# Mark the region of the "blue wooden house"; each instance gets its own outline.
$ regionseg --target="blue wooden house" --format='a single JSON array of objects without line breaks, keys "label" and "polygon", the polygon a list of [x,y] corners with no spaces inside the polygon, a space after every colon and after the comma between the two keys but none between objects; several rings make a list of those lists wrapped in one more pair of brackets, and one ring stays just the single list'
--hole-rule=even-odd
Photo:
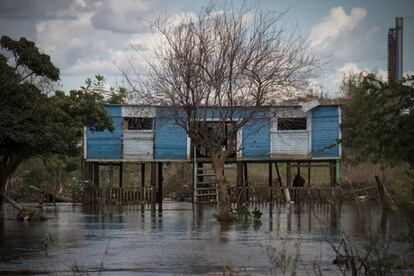
[{"label": "blue wooden house", "polygon": [[[308,187],[311,183],[310,174],[311,165],[316,163],[320,166],[324,164],[330,168],[331,185],[335,186],[339,177],[339,162],[341,155],[341,147],[338,141],[341,137],[340,127],[341,117],[341,107],[335,104],[323,105],[314,102],[297,105],[286,105],[262,107],[246,125],[238,131],[236,141],[239,150],[227,162],[237,163],[237,185],[244,186],[247,178],[247,163],[267,163],[269,167],[269,187],[273,187],[272,165],[275,165],[279,183],[282,183],[277,164],[286,163],[286,183],[292,186],[291,165],[299,168],[303,166],[308,168]],[[125,105],[106,105],[107,112],[111,116],[114,126],[114,131],[95,132],[85,126],[84,149],[84,159],[88,168],[89,179],[99,185],[99,165],[119,165],[120,171],[119,186],[122,187],[122,167],[124,163],[129,162],[141,163],[142,187],[145,187],[145,163],[151,163],[151,185],[158,186],[158,202],[162,202],[162,162],[190,162],[194,164],[194,201],[217,200],[216,185],[207,185],[203,177],[203,162],[208,162],[208,158],[202,155],[202,151],[193,146],[185,130],[176,123],[166,107],[157,106]],[[205,109],[210,119],[214,122],[214,109]],[[141,189],[141,198],[144,193],[144,188]]]},{"label": "blue wooden house", "polygon": [[[341,148],[338,142],[341,135],[340,130],[341,110],[339,105],[319,105],[307,110],[298,105],[282,106],[264,107],[259,116],[253,119],[238,132],[237,143],[241,150],[237,153],[236,160],[285,160],[289,159],[318,160],[338,160],[341,155]],[[105,105],[107,110],[112,119],[115,128],[113,132],[107,131],[95,132],[86,127],[85,138],[84,159],[89,162],[130,162],[153,161],[163,162],[176,161],[188,161],[192,159],[192,153],[191,140],[187,135],[185,130],[176,124],[174,118],[166,116],[165,108],[154,106],[122,105]]]}]

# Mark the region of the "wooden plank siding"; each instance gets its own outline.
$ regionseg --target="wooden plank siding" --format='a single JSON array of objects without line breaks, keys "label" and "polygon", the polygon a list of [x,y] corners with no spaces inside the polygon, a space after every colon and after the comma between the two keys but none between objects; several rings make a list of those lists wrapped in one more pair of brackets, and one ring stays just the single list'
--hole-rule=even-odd
[{"label": "wooden plank siding", "polygon": [[312,157],[339,157],[339,151],[338,140],[340,136],[339,119],[339,106],[318,106],[312,110]]},{"label": "wooden plank siding", "polygon": [[[242,146],[242,151],[238,153],[237,160],[284,159],[289,157],[306,159],[313,158],[320,158],[335,159],[340,157],[340,148],[336,142],[340,137],[340,107],[336,105],[322,105],[305,112],[297,106],[289,106],[264,108],[256,114],[254,118],[239,131],[237,143]],[[93,161],[113,162],[120,161],[186,161],[190,159],[191,141],[187,136],[186,131],[176,124],[174,119],[169,114],[166,107],[144,107],[129,105],[105,105],[109,115],[112,117],[115,129],[114,131],[93,132],[87,126],[86,131],[86,161]],[[277,129],[277,117],[289,118],[302,117],[307,117],[306,130],[289,130],[281,131]],[[123,130],[123,117],[145,117],[153,118],[153,129]],[[207,110],[211,116],[215,117],[214,112]],[[237,119],[236,112],[233,119]],[[243,108],[237,112],[243,112]]]},{"label": "wooden plank siding", "polygon": [[181,127],[176,124],[174,119],[165,108],[157,108],[157,116],[155,120],[155,160],[187,160],[187,134],[185,130]]},{"label": "wooden plank siding", "polygon": [[106,130],[99,132],[92,131],[88,126],[87,130],[87,152],[87,159],[107,159],[118,160],[122,158],[122,119],[121,115],[122,109],[120,105],[106,105],[105,107],[109,115],[112,119],[114,128],[113,132]]},{"label": "wooden plank siding", "polygon": [[260,112],[259,114],[244,126],[242,133],[242,143],[241,141],[242,149],[242,158],[270,158],[270,124],[269,120],[270,116],[270,112]]}]

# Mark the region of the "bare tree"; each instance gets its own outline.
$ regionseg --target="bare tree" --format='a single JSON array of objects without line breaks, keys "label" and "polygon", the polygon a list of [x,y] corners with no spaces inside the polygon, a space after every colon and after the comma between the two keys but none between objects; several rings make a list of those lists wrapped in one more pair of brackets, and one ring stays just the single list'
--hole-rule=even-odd
[{"label": "bare tree", "polygon": [[194,144],[205,148],[211,159],[219,193],[219,217],[223,220],[230,220],[230,209],[228,189],[223,172],[224,164],[229,155],[240,150],[240,143],[236,143],[237,132],[256,117],[260,117],[262,106],[273,104],[285,97],[291,96],[307,87],[310,79],[318,67],[318,60],[311,52],[305,40],[301,39],[294,29],[288,28],[285,21],[285,13],[263,12],[255,8],[242,7],[238,9],[228,4],[221,6],[211,5],[203,9],[197,16],[187,15],[180,18],[158,20],[154,26],[163,39],[154,51],[155,57],[148,61],[149,72],[145,80],[135,82],[126,76],[138,98],[145,103],[164,106],[177,125],[185,129]]}]

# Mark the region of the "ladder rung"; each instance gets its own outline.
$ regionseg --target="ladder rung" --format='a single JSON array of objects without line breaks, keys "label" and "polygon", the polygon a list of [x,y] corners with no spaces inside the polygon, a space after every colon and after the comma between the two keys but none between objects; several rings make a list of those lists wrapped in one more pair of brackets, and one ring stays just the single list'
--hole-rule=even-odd
[{"label": "ladder rung", "polygon": [[210,188],[198,188],[195,190],[199,191],[212,190],[216,190],[216,188],[214,187]]},{"label": "ladder rung", "polygon": [[216,196],[216,194],[197,194],[197,198],[198,197],[204,196],[202,197],[207,196]]},{"label": "ladder rung", "polygon": [[214,185],[217,183],[215,182],[197,182],[197,185]]},{"label": "ladder rung", "polygon": [[215,176],[215,174],[196,174],[196,176]]}]

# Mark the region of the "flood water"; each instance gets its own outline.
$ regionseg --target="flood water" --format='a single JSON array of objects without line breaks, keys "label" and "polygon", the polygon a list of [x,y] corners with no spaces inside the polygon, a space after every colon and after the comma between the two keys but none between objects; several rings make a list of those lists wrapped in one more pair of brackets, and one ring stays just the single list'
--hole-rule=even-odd
[{"label": "flood water", "polygon": [[342,230],[349,234],[360,234],[369,226],[371,230],[381,235],[398,234],[404,227],[402,222],[393,214],[384,215],[377,206],[366,203],[363,207],[364,215],[358,215],[356,204],[344,204],[337,213],[327,205],[257,205],[263,213],[261,224],[221,224],[212,216],[216,211],[216,205],[200,205],[194,206],[190,203],[166,201],[163,205],[162,213],[152,212],[150,207],[114,207],[106,212],[81,205],[65,204],[43,208],[50,219],[45,222],[19,222],[15,220],[16,212],[7,205],[1,212],[4,218],[0,220],[0,274],[47,273],[72,275],[73,271],[104,275],[120,274],[124,275],[145,274],[209,274],[222,273],[225,269],[256,274],[268,274],[273,272],[265,248],[270,246],[276,250],[287,248],[289,252],[295,252],[295,244],[299,249],[301,261],[298,266],[298,274],[306,274],[306,270],[311,270],[316,259],[325,275],[338,275],[338,270],[332,263],[335,254],[326,240],[339,242]]}]

